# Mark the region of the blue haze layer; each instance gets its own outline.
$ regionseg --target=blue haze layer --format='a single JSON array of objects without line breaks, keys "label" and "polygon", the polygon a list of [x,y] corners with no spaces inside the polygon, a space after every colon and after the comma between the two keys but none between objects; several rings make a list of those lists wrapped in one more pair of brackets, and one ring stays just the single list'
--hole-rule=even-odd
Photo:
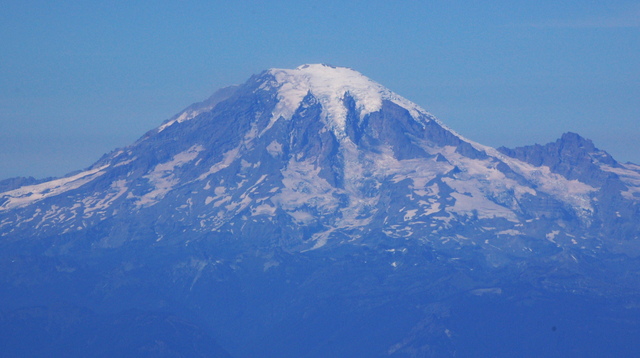
[{"label": "blue haze layer", "polygon": [[328,63],[353,68],[427,109],[463,135],[487,145],[512,147],[554,141],[562,132],[573,131],[593,140],[598,147],[609,151],[618,161],[640,162],[640,108],[636,100],[640,97],[640,8],[635,1],[600,2],[496,1],[490,5],[457,1],[420,2],[354,1],[327,1],[306,6],[294,1],[259,2],[255,1],[135,2],[110,2],[108,6],[71,0],[62,4],[39,1],[8,1],[0,9],[0,179],[15,176],[55,177],[89,165],[106,152],[129,143],[191,103],[205,99],[218,88],[243,81],[250,75],[271,67],[292,68],[304,63]]}]

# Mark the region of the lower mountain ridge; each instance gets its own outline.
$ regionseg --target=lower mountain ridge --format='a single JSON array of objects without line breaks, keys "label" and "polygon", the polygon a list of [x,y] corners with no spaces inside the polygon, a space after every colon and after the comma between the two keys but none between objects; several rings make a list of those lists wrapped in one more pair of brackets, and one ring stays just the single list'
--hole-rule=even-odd
[{"label": "lower mountain ridge", "polygon": [[305,65],[292,70],[272,69],[251,77],[245,84],[222,89],[206,100],[189,107],[127,147],[115,150],[84,170],[54,179],[12,178],[0,182],[0,329],[8,348],[3,356],[41,356],[43,352],[54,352],[54,356],[90,356],[347,357],[533,356],[564,357],[632,356],[640,347],[635,338],[640,334],[640,165],[618,162],[579,134],[567,133],[553,143],[511,149],[486,147],[460,136],[423,109],[351,69],[321,65]]}]

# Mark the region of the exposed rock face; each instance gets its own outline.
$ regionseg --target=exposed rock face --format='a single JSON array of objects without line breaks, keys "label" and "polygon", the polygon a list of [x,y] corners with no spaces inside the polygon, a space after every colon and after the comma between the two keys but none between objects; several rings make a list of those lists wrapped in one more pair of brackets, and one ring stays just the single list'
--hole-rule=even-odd
[{"label": "exposed rock face", "polygon": [[[637,200],[639,194],[635,187],[638,183],[635,173],[639,166],[630,163],[622,164],[614,160],[607,152],[597,149],[591,141],[573,133],[566,133],[555,142],[544,145],[527,146],[513,149],[499,148],[500,152],[539,167],[548,167],[551,172],[559,174],[568,179],[588,184],[599,189],[592,194],[593,207],[594,211],[590,218],[592,230],[602,232],[604,236],[611,238],[617,237],[622,241],[635,241],[638,237],[640,230],[638,226],[623,219],[625,217],[636,217],[640,212],[640,207]],[[636,244],[618,242],[613,244],[612,250],[625,253],[633,256],[638,255]],[[628,246],[626,249],[615,248],[616,245]]]},{"label": "exposed rock face", "polygon": [[609,166],[615,168],[622,168],[609,154],[595,147],[592,141],[584,138],[575,133],[564,133],[556,142],[543,145],[535,145],[510,149],[502,147],[497,149],[502,153],[526,162],[538,167],[543,166],[549,167],[552,172],[559,174],[570,180],[578,180],[593,186],[601,186],[609,180],[619,179],[615,173],[603,170],[601,166]]}]

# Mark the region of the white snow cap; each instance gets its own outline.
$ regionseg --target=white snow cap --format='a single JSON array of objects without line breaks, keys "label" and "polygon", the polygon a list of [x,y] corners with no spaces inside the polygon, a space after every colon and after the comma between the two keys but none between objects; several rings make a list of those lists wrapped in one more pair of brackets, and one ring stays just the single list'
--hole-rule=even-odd
[{"label": "white snow cap", "polygon": [[396,94],[353,69],[342,67],[335,67],[323,64],[309,64],[300,66],[295,69],[270,69],[269,73],[275,77],[276,83],[265,83],[263,87],[274,87],[278,89],[279,102],[273,113],[272,122],[276,121],[281,116],[286,119],[290,119],[309,91],[323,106],[323,117],[336,132],[344,135],[347,110],[342,102],[346,93],[353,97],[361,119],[366,115],[381,110],[383,100],[388,100],[408,110],[414,119],[423,123],[434,119],[433,116],[417,105]]}]

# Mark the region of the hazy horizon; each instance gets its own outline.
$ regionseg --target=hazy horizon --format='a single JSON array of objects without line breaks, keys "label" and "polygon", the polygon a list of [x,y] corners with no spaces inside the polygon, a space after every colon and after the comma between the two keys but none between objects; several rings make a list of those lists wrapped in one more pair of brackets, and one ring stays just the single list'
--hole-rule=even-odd
[{"label": "hazy horizon", "polygon": [[110,5],[76,2],[58,4],[36,1],[27,3],[10,1],[0,15],[0,62],[0,179],[17,176],[54,177],[89,166],[103,154],[129,144],[190,104],[205,99],[220,87],[245,82],[251,75],[272,67],[293,68],[305,63],[323,63],[351,67],[426,109],[454,130],[475,141],[492,146],[520,146],[554,141],[569,130],[592,140],[598,148],[608,151],[616,160],[640,163],[640,107],[636,104],[640,94],[640,6],[630,0],[603,4],[577,2],[495,2],[489,5],[450,2],[391,4],[383,1],[346,3],[335,1],[303,7],[291,1],[222,3],[201,1],[184,4],[142,2]]}]

